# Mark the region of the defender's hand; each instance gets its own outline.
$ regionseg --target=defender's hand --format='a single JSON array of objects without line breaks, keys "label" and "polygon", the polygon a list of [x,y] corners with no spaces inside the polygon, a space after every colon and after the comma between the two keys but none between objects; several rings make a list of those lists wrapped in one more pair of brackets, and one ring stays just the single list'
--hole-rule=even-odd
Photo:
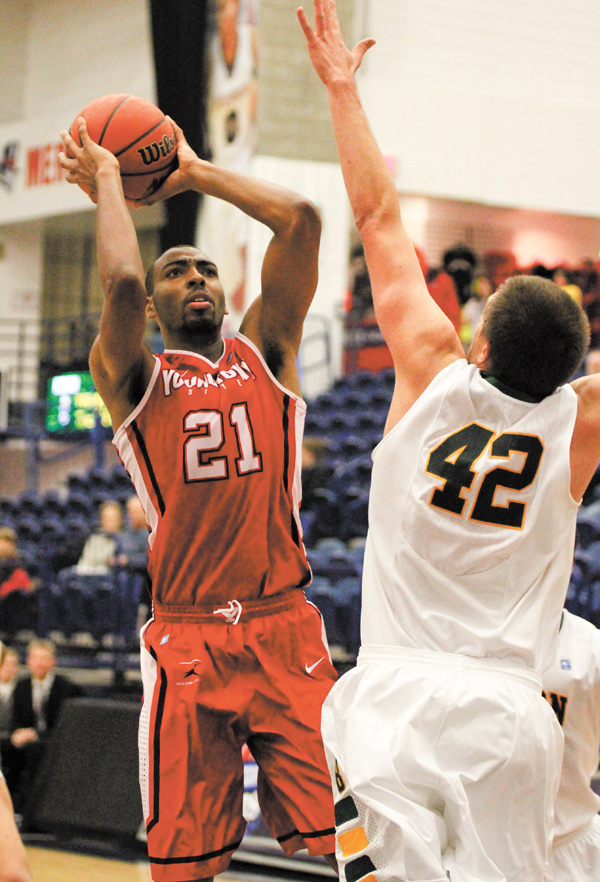
[{"label": "defender's hand", "polygon": [[328,87],[337,81],[351,79],[360,66],[364,55],[375,43],[375,39],[367,38],[360,41],[352,51],[347,48],[342,37],[336,10],[335,0],[314,0],[315,28],[311,27],[302,7],[298,8],[297,15],[307,41],[307,45],[312,64],[323,83]]}]

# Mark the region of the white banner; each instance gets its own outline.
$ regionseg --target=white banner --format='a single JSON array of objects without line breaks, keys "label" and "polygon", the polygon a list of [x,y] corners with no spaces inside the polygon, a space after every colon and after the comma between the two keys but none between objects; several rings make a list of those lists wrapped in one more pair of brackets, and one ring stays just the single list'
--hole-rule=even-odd
[{"label": "white banner", "polygon": [[59,133],[61,129],[69,126],[73,120],[59,120],[53,117],[17,122],[0,126],[0,224],[15,223],[55,215],[90,209],[90,199],[77,187],[67,183],[58,161],[58,154],[62,147]]}]

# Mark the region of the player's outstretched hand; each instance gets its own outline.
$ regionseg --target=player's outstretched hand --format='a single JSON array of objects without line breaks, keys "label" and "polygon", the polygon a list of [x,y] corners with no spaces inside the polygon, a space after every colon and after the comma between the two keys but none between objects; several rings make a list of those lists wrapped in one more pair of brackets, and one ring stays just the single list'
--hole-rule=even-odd
[{"label": "player's outstretched hand", "polygon": [[337,15],[335,0],[314,0],[315,25],[313,30],[302,7],[298,8],[297,15],[307,40],[307,45],[312,64],[323,83],[328,86],[338,81],[351,79],[360,66],[365,53],[376,42],[371,38],[362,39],[351,52],[345,44],[341,32]]},{"label": "player's outstretched hand", "polygon": [[64,147],[64,151],[59,152],[59,162],[66,174],[66,179],[69,183],[78,184],[89,196],[95,204],[97,200],[96,175],[100,167],[110,167],[119,168],[118,159],[109,151],[99,145],[90,138],[85,120],[82,116],[77,119],[79,137],[81,146],[77,144],[67,130],[62,130],[60,134]]},{"label": "player's outstretched hand", "polygon": [[167,117],[174,129],[177,146],[177,159],[178,165],[157,190],[147,198],[136,203],[136,206],[149,205],[165,200],[177,194],[193,188],[194,180],[191,172],[197,169],[201,161],[195,152],[189,145],[182,130],[171,118]]}]

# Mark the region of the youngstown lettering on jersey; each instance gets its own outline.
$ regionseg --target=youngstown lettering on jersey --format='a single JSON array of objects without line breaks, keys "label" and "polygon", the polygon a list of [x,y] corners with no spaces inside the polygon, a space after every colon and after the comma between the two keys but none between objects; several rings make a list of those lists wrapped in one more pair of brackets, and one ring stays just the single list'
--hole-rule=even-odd
[{"label": "youngstown lettering on jersey", "polygon": [[190,390],[194,388],[206,389],[210,386],[217,386],[222,385],[228,380],[236,379],[246,381],[255,377],[246,363],[242,361],[241,363],[234,363],[228,370],[221,370],[215,375],[207,373],[203,376],[195,375],[187,377],[187,371],[181,372],[174,369],[162,369],[162,377],[165,397],[169,397],[173,392],[183,388]]}]

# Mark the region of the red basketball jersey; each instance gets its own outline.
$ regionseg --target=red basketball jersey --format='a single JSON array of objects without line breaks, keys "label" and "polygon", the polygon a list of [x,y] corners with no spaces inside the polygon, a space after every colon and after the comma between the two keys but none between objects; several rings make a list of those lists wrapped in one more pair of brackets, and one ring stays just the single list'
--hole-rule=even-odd
[{"label": "red basketball jersey", "polygon": [[154,601],[164,605],[184,607],[256,599],[308,584],[311,576],[302,541],[299,514],[301,495],[301,449],[306,403],[278,383],[253,342],[240,335],[225,341],[224,353],[216,363],[189,351],[166,351],[159,357],[143,399],[115,434],[114,444],[142,502],[150,529],[148,566]]}]

